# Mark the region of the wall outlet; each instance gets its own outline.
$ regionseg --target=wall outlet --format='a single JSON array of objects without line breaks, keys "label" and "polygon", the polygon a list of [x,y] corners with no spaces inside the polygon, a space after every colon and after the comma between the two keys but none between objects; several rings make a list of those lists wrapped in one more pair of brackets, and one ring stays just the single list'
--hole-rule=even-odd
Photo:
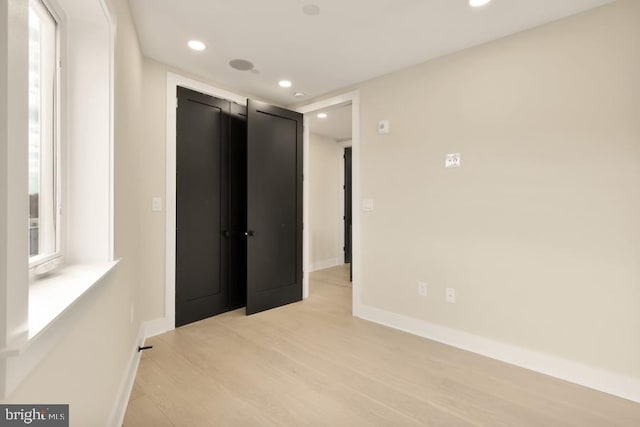
[{"label": "wall outlet", "polygon": [[449,303],[456,303],[456,290],[453,288],[446,288],[446,302]]},{"label": "wall outlet", "polygon": [[461,167],[461,154],[459,153],[452,153],[446,155],[445,163],[445,167],[448,168],[457,168]]},{"label": "wall outlet", "polygon": [[426,297],[427,295],[427,283],[423,282],[419,282],[418,285],[418,295],[422,297]]}]

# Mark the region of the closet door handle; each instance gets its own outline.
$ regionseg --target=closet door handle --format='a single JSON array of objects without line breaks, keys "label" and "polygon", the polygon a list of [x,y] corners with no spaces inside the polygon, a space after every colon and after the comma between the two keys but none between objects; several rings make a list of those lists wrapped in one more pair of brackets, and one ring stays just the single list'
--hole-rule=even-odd
[{"label": "closet door handle", "polygon": [[249,231],[245,232],[245,236],[249,237],[253,237],[254,235],[254,231],[252,230],[247,230]]},{"label": "closet door handle", "polygon": [[231,232],[228,230],[226,230],[221,233],[225,236],[223,237],[230,238],[231,236]]}]

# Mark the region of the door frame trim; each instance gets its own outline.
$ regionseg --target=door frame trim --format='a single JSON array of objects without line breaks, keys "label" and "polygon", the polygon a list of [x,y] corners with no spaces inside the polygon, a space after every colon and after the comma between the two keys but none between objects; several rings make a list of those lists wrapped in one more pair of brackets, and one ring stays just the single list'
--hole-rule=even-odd
[{"label": "door frame trim", "polygon": [[153,333],[154,335],[175,329],[175,282],[176,260],[176,238],[175,234],[176,224],[176,127],[177,87],[180,86],[200,92],[204,94],[232,101],[242,105],[247,105],[247,97],[197,81],[168,71],[167,75],[166,108],[166,149],[165,172],[165,297],[164,318],[155,323]]},{"label": "door frame trim", "polygon": [[352,259],[353,265],[352,298],[352,316],[360,317],[361,311],[361,270],[360,243],[361,231],[359,203],[361,190],[360,173],[361,134],[360,129],[360,90],[349,92],[299,107],[295,110],[304,114],[303,159],[303,173],[305,178],[303,184],[303,222],[305,226],[303,230],[303,269],[304,273],[303,286],[303,299],[309,298],[310,244],[310,186],[309,182],[310,170],[310,147],[309,114],[318,110],[334,107],[338,105],[351,103],[352,109],[352,235]]}]

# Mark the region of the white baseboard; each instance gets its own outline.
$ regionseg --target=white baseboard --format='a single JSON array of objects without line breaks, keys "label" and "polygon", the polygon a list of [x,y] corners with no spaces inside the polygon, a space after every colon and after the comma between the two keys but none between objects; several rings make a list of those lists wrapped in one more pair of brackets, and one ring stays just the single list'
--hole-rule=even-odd
[{"label": "white baseboard", "polygon": [[555,356],[496,341],[462,331],[397,314],[362,304],[358,308],[358,317],[367,320],[429,339],[541,373],[609,394],[640,403],[640,379],[630,377]]},{"label": "white baseboard", "polygon": [[[141,353],[136,350],[130,361],[125,376],[122,381],[119,391],[118,398],[116,402],[110,418],[109,426],[116,427],[122,427],[126,411],[140,361]],[[160,318],[151,321],[143,322],[140,327],[139,332],[134,345],[134,350],[139,346],[143,346],[146,339],[174,329],[167,318]]]},{"label": "white baseboard", "polygon": [[168,319],[164,317],[149,321],[143,323],[144,331],[144,338],[150,338],[154,336],[159,335],[166,332],[174,329],[174,325],[172,325]]},{"label": "white baseboard", "polygon": [[136,351],[137,347],[143,345],[145,340],[144,331],[144,325],[141,325],[138,335],[132,349],[134,353],[130,359],[126,373],[121,382],[118,394],[108,425],[112,427],[122,427],[129,399],[131,394],[137,371],[141,355],[139,351]]},{"label": "white baseboard", "polygon": [[311,263],[309,266],[309,271],[312,272],[329,268],[337,266],[341,264],[340,259],[338,258],[333,258],[325,260],[317,261],[315,263]]}]

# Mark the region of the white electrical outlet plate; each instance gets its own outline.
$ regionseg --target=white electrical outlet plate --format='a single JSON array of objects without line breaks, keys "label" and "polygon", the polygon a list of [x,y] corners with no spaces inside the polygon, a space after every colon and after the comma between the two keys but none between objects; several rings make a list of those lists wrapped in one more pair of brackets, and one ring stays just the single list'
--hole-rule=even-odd
[{"label": "white electrical outlet plate", "polygon": [[456,290],[453,288],[446,288],[446,302],[449,303],[455,303],[456,301]]},{"label": "white electrical outlet plate", "polygon": [[364,199],[363,202],[363,211],[368,212],[373,211],[374,209],[374,203],[373,199]]},{"label": "white electrical outlet plate", "polygon": [[445,163],[445,167],[448,168],[457,168],[461,167],[461,154],[459,153],[452,153],[446,155]]},{"label": "white electrical outlet plate", "polygon": [[419,282],[418,285],[418,295],[422,297],[426,297],[427,295],[427,283],[423,282]]}]

